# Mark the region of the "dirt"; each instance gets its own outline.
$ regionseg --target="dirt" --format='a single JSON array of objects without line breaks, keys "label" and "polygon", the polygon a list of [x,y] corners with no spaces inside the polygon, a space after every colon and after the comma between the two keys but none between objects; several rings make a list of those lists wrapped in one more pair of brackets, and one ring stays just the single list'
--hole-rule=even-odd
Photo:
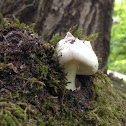
[{"label": "dirt", "polygon": [[[33,106],[38,109],[40,113],[44,113],[43,116],[43,121],[45,122],[49,120],[49,115],[44,111],[46,110],[51,116],[55,116],[55,114],[60,115],[59,117],[62,121],[62,116],[65,110],[61,110],[62,105],[63,106],[67,107],[67,111],[74,111],[78,113],[83,113],[90,109],[90,105],[89,102],[94,99],[94,89],[93,82],[90,76],[77,76],[77,78],[82,84],[80,91],[68,91],[64,88],[67,82],[64,74],[61,67],[60,67],[58,62],[53,58],[54,48],[48,43],[43,42],[40,37],[25,29],[21,30],[14,28],[8,28],[0,30],[0,85],[0,102],[6,101],[11,103],[15,102],[25,102]],[[46,107],[45,104],[51,104]],[[52,104],[56,104],[53,106],[50,105]],[[13,95],[16,99],[12,97]],[[7,98],[5,101],[5,96]]]},{"label": "dirt", "polygon": [[[0,126],[6,126],[10,125],[15,126],[25,126],[23,125],[32,126],[30,125],[37,126],[84,126],[82,125],[91,126],[99,126],[122,125],[122,126],[126,124],[126,109],[126,95],[112,88],[110,79],[106,75],[99,71],[95,74],[91,76],[76,76],[76,83],[81,84],[81,89],[73,92],[66,89],[65,86],[68,82],[67,81],[62,67],[60,67],[58,60],[55,59],[54,56],[55,49],[53,44],[46,42],[34,33],[33,30],[29,30],[25,24],[21,24],[17,19],[15,19],[17,23],[12,24],[8,24],[0,26],[0,90]],[[51,42],[55,43],[54,37]]]}]

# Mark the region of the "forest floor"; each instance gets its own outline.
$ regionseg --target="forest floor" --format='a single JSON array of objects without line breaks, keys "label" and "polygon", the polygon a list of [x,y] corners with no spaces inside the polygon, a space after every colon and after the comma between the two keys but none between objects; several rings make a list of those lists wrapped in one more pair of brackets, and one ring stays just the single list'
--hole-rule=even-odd
[{"label": "forest floor", "polygon": [[112,83],[112,85],[111,86],[118,90],[119,90],[124,93],[126,93],[126,75],[120,74],[122,73],[115,72],[108,70],[108,72],[107,72],[110,79],[111,79]]},{"label": "forest floor", "polygon": [[[49,43],[43,41],[40,37],[35,34],[24,24],[20,24],[18,20],[17,23],[7,24],[1,25],[0,34],[0,99],[0,126],[62,126],[84,126],[82,125],[91,126],[125,126],[126,122],[126,95],[117,90],[111,87],[111,82],[109,78],[99,70],[97,73],[91,76],[76,76],[82,85],[80,90],[72,92],[68,90],[67,91],[65,87],[68,83],[62,70],[63,70],[54,56],[55,49],[54,46]],[[114,87],[120,84],[112,75],[111,78]],[[120,90],[123,92],[122,90],[124,87]]]}]

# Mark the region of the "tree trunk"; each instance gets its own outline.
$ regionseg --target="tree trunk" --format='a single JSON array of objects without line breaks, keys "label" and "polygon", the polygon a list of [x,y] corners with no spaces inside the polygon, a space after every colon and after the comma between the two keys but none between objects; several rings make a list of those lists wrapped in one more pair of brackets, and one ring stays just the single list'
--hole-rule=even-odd
[{"label": "tree trunk", "polygon": [[99,68],[103,70],[102,71],[106,72],[107,70],[107,62],[109,54],[110,40],[110,35],[112,23],[112,19],[113,7],[114,0],[62,0],[64,1],[58,0],[15,0],[17,1],[11,0],[5,0],[7,1],[1,0],[0,10],[6,18],[7,17],[11,17],[12,14],[16,14],[15,15],[20,21],[25,23],[28,24],[35,23],[35,31],[41,35],[42,35],[45,40],[49,41],[54,33],[66,33],[70,27],[74,26],[74,25],[78,24],[77,30],[78,29],[84,29],[84,36],[86,36],[92,34],[99,33],[99,36],[96,41],[92,42],[92,44],[96,53],[99,58],[102,58],[102,63],[101,61]]}]

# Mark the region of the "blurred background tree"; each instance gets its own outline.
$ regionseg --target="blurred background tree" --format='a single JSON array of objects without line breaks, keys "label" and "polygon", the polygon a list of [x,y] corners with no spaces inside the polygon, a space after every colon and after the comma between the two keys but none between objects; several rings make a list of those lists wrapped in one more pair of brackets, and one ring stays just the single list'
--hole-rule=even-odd
[{"label": "blurred background tree", "polygon": [[110,55],[109,60],[108,65],[109,63],[109,69],[112,70],[120,72],[124,74],[126,74],[126,0],[115,0],[114,10],[113,19],[113,24],[111,34],[111,38]]}]

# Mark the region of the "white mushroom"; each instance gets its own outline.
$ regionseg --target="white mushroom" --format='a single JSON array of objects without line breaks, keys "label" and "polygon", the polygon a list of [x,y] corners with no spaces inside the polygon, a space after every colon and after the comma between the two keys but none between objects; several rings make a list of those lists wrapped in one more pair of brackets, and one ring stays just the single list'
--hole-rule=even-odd
[{"label": "white mushroom", "polygon": [[60,65],[62,65],[64,68],[64,72],[67,74],[66,77],[69,83],[67,84],[66,88],[73,91],[77,89],[75,85],[75,81],[76,75],[91,75],[96,73],[98,69],[98,61],[96,56],[94,52],[90,43],[90,41],[86,41],[80,40],[79,39],[74,37],[70,32],[68,32],[64,39],[61,40],[57,43],[56,48],[56,56],[58,57]]}]

